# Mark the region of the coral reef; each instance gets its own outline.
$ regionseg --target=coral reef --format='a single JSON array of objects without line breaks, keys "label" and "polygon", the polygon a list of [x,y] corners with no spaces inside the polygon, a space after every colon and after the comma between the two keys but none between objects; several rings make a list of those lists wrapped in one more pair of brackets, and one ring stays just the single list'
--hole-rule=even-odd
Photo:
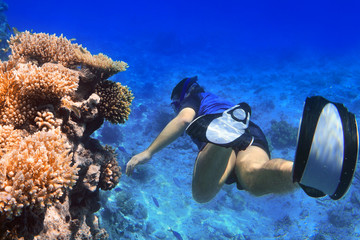
[{"label": "coral reef", "polygon": [[129,91],[127,87],[121,85],[121,84],[106,80],[107,81],[102,81],[98,83],[95,89],[95,93],[99,95],[101,100],[100,99],[99,109],[100,113],[105,117],[105,119],[114,124],[123,123],[127,120],[130,112],[130,105],[133,98],[131,91]]},{"label": "coral reef", "polygon": [[125,62],[119,61],[113,61],[108,57],[101,53],[98,55],[91,55],[91,53],[80,45],[71,43],[67,38],[62,36],[58,37],[55,35],[50,35],[43,33],[34,34],[27,31],[10,37],[10,47],[12,51],[11,59],[23,62],[35,62],[39,65],[50,62],[56,62],[66,67],[72,68],[83,65],[91,68],[98,73],[100,78],[105,79],[118,72],[125,71],[128,66]]},{"label": "coral reef", "polygon": [[43,112],[37,112],[37,116],[38,115],[35,119],[36,124],[39,128],[40,130],[44,130],[46,131],[52,129],[54,129],[57,125],[56,120],[55,122],[54,114],[51,112],[45,111],[41,111]]},{"label": "coral reef", "polygon": [[34,118],[38,109],[47,104],[58,105],[62,97],[68,96],[72,96],[78,86],[79,79],[79,75],[76,71],[68,69],[58,64],[48,63],[45,64],[40,67],[32,64],[23,64],[19,63],[15,65],[13,61],[10,63],[2,63],[0,71],[0,92],[1,96],[0,101],[0,105],[1,123],[7,125],[12,125],[16,127],[20,127],[24,124],[33,122]]},{"label": "coral reef", "polygon": [[2,157],[7,151],[7,149],[11,149],[14,147],[21,141],[23,134],[25,134],[26,133],[20,130],[13,130],[15,129],[11,126],[6,126],[0,125],[0,157]]},{"label": "coral reef", "polygon": [[270,131],[268,135],[270,139],[270,144],[275,148],[280,149],[292,147],[296,146],[297,136],[297,128],[292,126],[287,122],[283,120],[278,121],[274,120],[271,121],[271,126]]},{"label": "coral reef", "polygon": [[0,164],[0,214],[5,216],[10,220],[17,216],[20,216],[24,207],[40,211],[44,211],[47,206],[50,206],[61,198],[66,188],[71,188],[75,183],[78,177],[76,164],[71,166],[72,153],[70,154],[71,147],[63,136],[59,128],[47,132],[43,131],[37,132],[19,141],[19,145],[13,144],[2,157]]},{"label": "coral reef", "polygon": [[114,188],[119,182],[119,180],[121,176],[121,170],[117,163],[117,154],[115,153],[115,149],[110,146],[105,146],[105,149],[110,152],[112,157],[106,164],[101,172],[99,183],[99,187],[103,190],[110,190]]},{"label": "coral reef", "polygon": [[120,191],[115,191],[114,200],[111,200],[110,195],[106,192],[101,192],[101,200],[104,207],[96,214],[100,214],[102,219],[109,227],[108,232],[112,239],[132,239],[134,235],[140,232],[144,231],[146,235],[144,239],[151,239],[154,235],[154,228],[151,222],[147,222],[148,212],[147,208],[140,202],[134,199],[131,193],[131,189],[127,189]]},{"label": "coral reef", "polygon": [[31,33],[27,31],[11,37],[9,42],[11,51],[8,62],[0,62],[0,147],[0,239],[108,239],[106,230],[100,228],[97,217],[93,214],[100,209],[99,190],[111,190],[119,182],[121,171],[117,161],[117,155],[113,149],[101,146],[98,140],[93,139],[89,136],[107,120],[114,123],[124,123],[129,115],[131,102],[133,98],[130,90],[119,83],[110,82],[107,77],[127,69],[127,63],[112,60],[103,54],[93,55],[80,45],[74,43],[62,36],[50,35],[43,33]]}]

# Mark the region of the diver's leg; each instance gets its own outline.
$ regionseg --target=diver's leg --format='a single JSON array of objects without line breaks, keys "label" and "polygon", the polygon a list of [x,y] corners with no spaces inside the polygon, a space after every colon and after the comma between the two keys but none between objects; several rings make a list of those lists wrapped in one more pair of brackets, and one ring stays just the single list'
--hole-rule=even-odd
[{"label": "diver's leg", "polygon": [[235,171],[239,182],[245,190],[249,191],[253,195],[259,196],[270,193],[286,193],[296,189],[297,185],[292,182],[292,172],[293,162],[281,159],[275,159],[269,160],[269,158],[265,151],[259,147],[255,146],[249,146],[245,151],[240,151],[237,155],[235,166]]},{"label": "diver's leg", "polygon": [[225,182],[227,178],[233,169],[235,165],[235,159],[236,159],[234,151],[230,148],[226,148],[215,145],[208,143],[204,148],[198,155],[194,168],[192,184],[192,193],[195,200],[202,203],[209,201],[217,194]]}]

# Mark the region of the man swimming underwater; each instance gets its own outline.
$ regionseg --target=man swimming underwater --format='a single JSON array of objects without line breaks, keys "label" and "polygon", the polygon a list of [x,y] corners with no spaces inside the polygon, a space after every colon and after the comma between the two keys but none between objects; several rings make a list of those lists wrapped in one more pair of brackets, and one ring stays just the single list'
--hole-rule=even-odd
[{"label": "man swimming underwater", "polygon": [[[210,201],[219,191],[224,184],[236,183],[238,189],[247,191],[256,196],[272,193],[284,193],[293,191],[300,185],[309,196],[320,197],[327,194],[334,199],[339,199],[346,193],[350,185],[355,169],[358,151],[358,142],[356,118],[341,105],[332,103],[321,97],[308,98],[305,108],[299,133],[298,145],[294,162],[278,158],[271,159],[267,140],[261,129],[254,123],[250,121],[251,109],[248,104],[242,103],[235,105],[211,93],[205,91],[197,82],[197,77],[183,79],[174,88],[171,95],[172,105],[178,116],[171,120],[147,149],[131,158],[126,167],[126,174],[130,176],[137,165],[147,163],[153,155],[174,141],[186,131],[190,136],[199,149],[194,168],[192,183],[192,190],[193,198],[198,202],[202,203]],[[328,143],[329,134],[336,140]],[[334,114],[336,120],[329,123],[328,119],[334,119]],[[337,129],[334,134],[333,128]]]}]

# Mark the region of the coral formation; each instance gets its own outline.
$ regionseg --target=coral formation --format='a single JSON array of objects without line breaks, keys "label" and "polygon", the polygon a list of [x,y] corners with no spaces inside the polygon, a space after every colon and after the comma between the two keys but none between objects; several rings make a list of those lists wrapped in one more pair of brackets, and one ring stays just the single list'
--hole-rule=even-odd
[{"label": "coral formation", "polygon": [[103,190],[110,190],[114,188],[119,182],[119,180],[121,176],[121,170],[117,162],[117,154],[115,153],[115,149],[109,146],[105,146],[105,148],[112,156],[112,157],[106,164],[101,172],[99,183],[99,187]]},{"label": "coral formation", "polygon": [[105,119],[114,124],[123,123],[127,120],[130,113],[130,106],[133,99],[132,92],[125,86],[123,86],[119,83],[114,82],[106,80],[98,83],[95,89],[95,93],[99,95],[101,100],[100,99],[99,109],[100,113],[105,117]]},{"label": "coral formation", "polygon": [[270,142],[273,147],[280,149],[284,148],[293,147],[296,145],[297,137],[297,128],[292,126],[287,122],[283,120],[279,121],[273,120],[271,122],[270,134],[269,132]]},{"label": "coral formation", "polygon": [[71,166],[72,153],[70,155],[70,146],[61,132],[59,128],[46,132],[37,132],[21,140],[19,145],[14,145],[8,149],[6,153],[2,157],[0,164],[0,215],[5,215],[9,219],[21,215],[23,207],[28,207],[31,209],[43,210],[48,206],[50,206],[62,196],[65,188],[71,188],[75,183],[78,177],[76,164]]},{"label": "coral formation", "polygon": [[67,38],[62,36],[58,37],[54,34],[55,35],[50,35],[43,33],[39,33],[35,34],[25,31],[25,32],[11,36],[10,41],[10,47],[12,51],[11,59],[22,62],[35,62],[39,65],[49,62],[56,62],[63,65],[64,67],[68,67],[76,65],[76,56],[74,51],[74,47],[71,43]]},{"label": "coral formation", "polygon": [[[127,88],[106,79],[110,76],[127,68],[127,63],[112,60],[103,54],[93,55],[80,45],[74,43],[62,36],[50,35],[43,33],[31,33],[26,31],[11,37],[9,42],[11,51],[8,62],[0,62],[0,226],[0,239],[108,239],[105,229],[101,229],[94,213],[100,209],[99,196],[99,189],[108,190],[116,186],[121,175],[120,168],[116,160],[117,156],[113,150],[100,145],[99,141],[89,137],[93,132],[101,127],[105,119],[115,123],[124,123],[129,116],[132,94]],[[56,219],[61,222],[61,226],[51,223]],[[108,106],[104,101],[114,104]],[[101,86],[95,90],[96,85]],[[114,114],[113,118],[108,114]]]},{"label": "coral formation", "polygon": [[[110,193],[106,191],[101,192],[101,199],[103,207],[99,212],[101,214],[102,220],[110,227],[107,229],[111,239],[132,239],[134,235],[142,231],[146,231],[150,240],[150,236],[154,236],[155,227],[153,226],[151,221],[146,221],[148,217],[148,208],[141,202],[134,199],[129,186],[123,189],[112,194],[113,197],[110,197]],[[166,235],[164,237],[158,239],[166,239]]]},{"label": "coral formation", "polygon": [[105,79],[121,71],[125,71],[128,66],[124,61],[115,61],[101,53],[98,55],[93,55],[85,48],[80,45],[71,43],[71,41],[61,35],[60,37],[43,33],[31,33],[28,31],[10,37],[10,47],[12,51],[11,59],[16,61],[25,62],[35,62],[39,65],[50,62],[55,62],[72,69],[78,66],[86,66],[93,70],[100,78]]},{"label": "coral formation", "polygon": [[62,97],[73,95],[78,86],[79,78],[79,74],[73,70],[68,69],[58,64],[47,63],[40,67],[32,64],[23,64],[19,63],[15,67],[8,63],[2,63],[2,66],[0,70],[0,92],[1,96],[0,101],[0,109],[1,123],[7,125],[20,126],[28,122],[32,122],[37,114],[37,109],[47,104],[51,104],[55,105],[59,103]]},{"label": "coral formation", "polygon": [[38,115],[35,119],[36,124],[39,128],[40,130],[44,130],[46,131],[51,129],[55,129],[56,126],[57,128],[57,124],[55,120],[54,115],[52,112],[44,111],[40,112],[37,112],[37,116]]},{"label": "coral formation", "polygon": [[6,126],[0,125],[0,158],[10,149],[11,149],[17,145],[22,139],[25,133],[26,132],[24,132],[20,130],[13,130],[15,129],[11,126]]}]

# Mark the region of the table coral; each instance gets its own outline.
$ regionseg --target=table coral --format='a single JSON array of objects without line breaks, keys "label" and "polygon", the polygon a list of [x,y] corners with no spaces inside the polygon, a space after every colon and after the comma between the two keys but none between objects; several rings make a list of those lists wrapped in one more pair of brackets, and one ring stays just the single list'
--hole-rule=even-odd
[{"label": "table coral", "polygon": [[[114,74],[125,70],[128,66],[125,62],[112,60],[103,54],[93,55],[81,45],[75,44],[63,36],[50,35],[43,33],[31,33],[26,31],[11,37],[9,44],[12,52],[7,62],[0,62],[0,207],[0,239],[107,239],[106,230],[101,229],[93,213],[100,209],[99,196],[99,189],[109,190],[117,184],[121,175],[121,170],[117,162],[115,153],[100,145],[99,141],[91,138],[91,134],[100,127],[106,119],[114,123],[124,123],[129,115],[131,102],[133,98],[130,90],[119,83],[115,83],[105,79]],[[59,218],[60,225],[52,224],[49,219]],[[107,105],[105,101],[112,104]]]},{"label": "table coral", "polygon": [[78,66],[86,66],[94,70],[99,77],[105,79],[121,71],[125,71],[128,66],[124,61],[112,61],[112,59],[101,53],[97,55],[93,55],[85,48],[80,45],[73,43],[62,35],[59,37],[43,33],[30,33],[29,31],[25,31],[10,38],[10,47],[12,51],[12,55],[10,59],[17,61],[28,62],[35,62],[39,65],[49,62],[57,62],[68,68],[75,68]]},{"label": "table coral", "polygon": [[84,48],[83,49],[80,45],[74,49],[77,59],[77,61],[89,67],[94,71],[98,73],[100,73],[96,75],[100,75],[101,79],[106,79],[111,76],[119,72],[124,71],[128,68],[128,64],[122,61],[112,61],[112,59],[101,53],[93,56],[89,51]]}]

